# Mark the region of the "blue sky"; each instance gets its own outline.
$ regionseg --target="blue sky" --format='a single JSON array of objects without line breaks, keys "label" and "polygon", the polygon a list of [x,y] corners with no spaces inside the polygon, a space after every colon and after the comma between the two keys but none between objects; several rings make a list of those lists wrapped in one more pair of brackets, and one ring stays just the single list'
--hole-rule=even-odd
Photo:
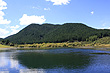
[{"label": "blue sky", "polygon": [[110,29],[110,0],[0,0],[0,38],[3,38],[16,33],[18,32],[25,27],[32,23],[40,23],[38,24],[47,23],[59,24],[68,23],[83,23],[91,27],[99,29]]}]

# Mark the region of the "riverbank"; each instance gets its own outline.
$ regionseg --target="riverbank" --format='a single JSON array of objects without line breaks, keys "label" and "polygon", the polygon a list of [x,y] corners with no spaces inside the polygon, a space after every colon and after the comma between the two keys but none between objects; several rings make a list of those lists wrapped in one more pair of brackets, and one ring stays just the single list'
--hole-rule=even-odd
[{"label": "riverbank", "polygon": [[0,51],[4,51],[16,49],[15,47],[4,45],[0,44]]},{"label": "riverbank", "polygon": [[88,49],[101,50],[110,51],[110,44],[96,44],[90,43],[78,42],[74,42],[70,43],[66,42],[64,43],[44,43],[40,44],[42,43],[38,44],[39,43],[33,44],[26,44],[20,45],[16,45],[12,47],[3,45],[0,45],[0,50],[14,50],[12,49],[17,50],[30,50],[37,49],[35,50],[40,49],[48,49],[61,48],[77,48]]},{"label": "riverbank", "polygon": [[33,44],[29,44],[19,45],[15,46],[18,48],[16,49],[22,50],[26,50],[39,49],[48,49],[61,48],[77,48],[88,49],[101,50],[110,51],[110,44],[96,44],[84,42],[74,42],[70,43],[67,42],[63,43],[47,43],[37,44],[39,43]]},{"label": "riverbank", "polygon": [[10,46],[0,44],[0,48],[9,48]]}]

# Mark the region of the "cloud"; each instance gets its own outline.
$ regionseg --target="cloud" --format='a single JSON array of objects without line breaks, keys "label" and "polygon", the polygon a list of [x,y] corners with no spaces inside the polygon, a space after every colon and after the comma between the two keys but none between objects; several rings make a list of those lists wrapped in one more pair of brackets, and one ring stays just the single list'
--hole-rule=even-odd
[{"label": "cloud", "polygon": [[45,22],[47,20],[43,17],[45,16],[38,16],[34,15],[30,16],[27,16],[27,14],[23,14],[22,18],[19,19],[20,23],[20,25],[28,25],[32,23],[36,23],[41,24]]},{"label": "cloud", "polygon": [[[5,53],[1,53],[3,54],[0,54],[0,62],[3,62],[1,63],[0,64],[0,66],[1,68],[7,66],[8,64],[8,60],[5,58],[3,58],[7,55]],[[1,73],[1,72],[0,71],[0,73]]]},{"label": "cloud", "polygon": [[109,30],[110,28],[110,27],[108,28]]},{"label": "cloud", "polygon": [[0,28],[0,35],[4,35],[9,33],[10,32],[5,29]]},{"label": "cloud", "polygon": [[11,27],[11,31],[10,35],[12,35],[18,33],[20,30],[17,29],[21,26],[17,25],[15,26],[11,26],[10,29]]},{"label": "cloud", "polygon": [[46,73],[45,69],[21,69],[20,68],[19,73]]},{"label": "cloud", "polygon": [[9,22],[7,19],[3,19],[2,17],[0,17],[1,18],[0,20],[0,24],[10,24],[11,23],[10,19]]},{"label": "cloud", "polygon": [[[17,28],[21,27],[18,25],[15,26],[8,26],[4,29],[2,28],[0,28],[0,38],[4,38],[10,35],[12,35],[17,33],[21,30]],[[6,30],[6,29],[10,29],[10,31]]]},{"label": "cloud", "polygon": [[11,29],[12,32],[9,34],[12,35],[18,33],[20,30],[15,29]]},{"label": "cloud", "polygon": [[94,12],[94,11],[92,11],[91,13],[93,16]]},{"label": "cloud", "polygon": [[10,59],[10,65],[12,66],[9,66],[13,69],[14,67],[15,69],[19,69],[18,65],[19,67],[18,60]]},{"label": "cloud", "polygon": [[12,26],[9,28],[16,29],[20,27],[21,26],[17,25],[16,26]]},{"label": "cloud", "polygon": [[36,7],[34,6],[31,8],[36,9],[40,9],[40,7]]},{"label": "cloud", "polygon": [[5,15],[3,11],[0,11],[0,16],[4,16]]},{"label": "cloud", "polygon": [[44,10],[50,10],[50,8],[44,8]]},{"label": "cloud", "polygon": [[101,28],[98,29],[109,29],[110,31],[110,27],[105,27]]},{"label": "cloud", "polygon": [[64,4],[65,5],[69,4],[71,0],[45,0],[48,1],[53,2],[53,5],[63,5]]},{"label": "cloud", "polygon": [[7,3],[4,1],[0,0],[0,10],[7,9],[6,5],[7,7]]},{"label": "cloud", "polygon": [[1,0],[0,1],[0,24],[10,24],[12,22],[9,20],[3,18],[5,17],[2,17],[6,14],[1,10],[7,9],[6,5],[7,7],[7,3]]},{"label": "cloud", "polygon": [[5,38],[9,32],[8,30],[0,28],[0,38]]}]

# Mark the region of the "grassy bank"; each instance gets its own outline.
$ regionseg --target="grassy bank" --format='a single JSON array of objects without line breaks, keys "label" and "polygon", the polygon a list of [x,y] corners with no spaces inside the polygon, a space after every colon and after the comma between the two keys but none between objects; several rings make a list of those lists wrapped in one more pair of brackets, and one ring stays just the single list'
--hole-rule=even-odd
[{"label": "grassy bank", "polygon": [[[39,43],[29,44],[25,44],[17,45],[19,44],[14,44],[14,48],[17,49],[15,48],[22,50],[26,49],[24,50],[32,49],[49,49],[60,48],[64,47],[65,48],[78,48],[91,49],[102,50],[106,50],[110,51],[110,37],[103,37],[105,38],[98,39],[95,41],[86,41],[80,42],[76,41],[74,42],[70,42],[56,43]],[[0,48],[12,48],[10,46],[2,45],[0,43]]]},{"label": "grassy bank", "polygon": [[10,46],[0,44],[0,48],[10,48]]},{"label": "grassy bank", "polygon": [[103,47],[103,51],[105,48],[105,50],[109,50],[110,46],[110,44],[103,44],[91,42],[72,42],[70,43],[66,42],[64,43],[47,43],[37,44],[39,43],[33,44],[27,44],[21,45],[17,45],[15,46],[19,49],[46,49],[59,48],[63,48],[61,47],[68,48],[79,48],[92,49],[102,50]]},{"label": "grassy bank", "polygon": [[73,43],[47,43],[37,44],[39,43],[33,44],[27,44],[21,45],[17,45],[17,47],[22,48],[27,48],[25,47],[32,48],[53,48],[66,47],[73,47],[81,45],[81,43],[80,42],[76,43],[75,42]]}]

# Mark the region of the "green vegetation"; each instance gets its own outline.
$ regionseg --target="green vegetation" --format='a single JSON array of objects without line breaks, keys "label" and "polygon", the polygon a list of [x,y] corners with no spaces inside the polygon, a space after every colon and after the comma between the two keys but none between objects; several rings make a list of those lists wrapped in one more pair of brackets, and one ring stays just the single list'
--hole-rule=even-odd
[{"label": "green vegetation", "polygon": [[10,42],[17,44],[26,44],[41,43],[56,43],[69,42],[73,42],[77,41],[79,42],[83,41],[83,42],[85,41],[93,43],[91,42],[95,41],[100,38],[110,36],[110,30],[104,29],[105,30],[101,29],[95,29],[87,26],[81,23],[66,23],[62,25],[45,24],[41,25],[37,24],[32,24],[28,26],[16,34],[8,37],[6,38],[4,38],[10,40]]},{"label": "green vegetation", "polygon": [[91,41],[92,42],[98,39],[98,36],[94,35],[95,36],[90,36],[90,37],[85,40],[87,41]]},{"label": "green vegetation", "polygon": [[39,48],[37,49],[42,48],[48,48],[46,49],[50,48],[54,48],[65,47],[73,47],[79,43],[75,44],[77,43],[44,43],[40,44],[36,43],[37,44],[29,44],[19,45],[16,47],[23,48],[29,48],[27,47],[34,48]]},{"label": "green vegetation", "polygon": [[8,40],[2,39],[0,42],[0,44],[4,45],[13,46],[15,45]]},{"label": "green vegetation", "polygon": [[[71,48],[103,48],[101,47],[105,48],[103,47],[107,48],[108,47],[109,49],[110,45],[110,39],[109,41],[110,37],[103,37],[105,38],[101,38],[96,40],[92,42],[93,41],[82,41],[78,42],[78,41],[73,42],[69,42],[57,43],[41,43],[27,44],[23,44],[19,45],[21,44],[14,46],[22,49],[49,49],[54,48],[65,47],[69,48],[67,47]],[[100,50],[101,50],[102,49],[100,49]]]},{"label": "green vegetation", "polygon": [[27,49],[27,48],[31,49],[30,48],[42,49],[43,48],[48,49],[46,48],[51,48],[68,47],[81,47],[85,48],[92,47],[110,47],[110,30],[104,29],[95,29],[87,26],[81,23],[66,23],[62,25],[45,24],[41,25],[37,24],[32,24],[28,26],[16,34],[8,37],[4,39],[3,40],[2,38],[0,43],[3,48],[3,45],[13,46],[19,48]]},{"label": "green vegetation", "polygon": [[6,40],[2,39],[0,42],[0,50],[5,50],[2,48],[13,48],[11,47],[15,45],[8,40]]},{"label": "green vegetation", "polygon": [[93,42],[95,43],[106,44],[110,44],[110,37],[104,37],[95,41]]},{"label": "green vegetation", "polygon": [[[90,36],[89,40],[90,39],[89,41],[83,41],[77,42],[79,41],[69,42],[55,43],[41,43],[27,44],[13,44],[13,46],[18,48],[19,49],[49,49],[62,47],[61,48],[63,47],[68,48],[99,48],[97,47],[102,48],[102,47],[105,48],[103,47],[107,48],[108,47],[109,49],[110,45],[110,37],[105,37],[98,39],[94,41],[92,41]],[[0,43],[0,48],[10,48],[10,44],[11,44],[9,41],[9,45],[8,43],[6,47],[6,42],[8,41],[4,40],[0,41],[5,43],[3,44],[5,45],[1,44]],[[93,36],[93,40],[94,38],[96,36]]]},{"label": "green vegetation", "polygon": [[[0,48],[6,48],[10,48],[10,46],[0,44]],[[1,50],[2,49],[0,49],[0,50]]]},{"label": "green vegetation", "polygon": [[2,39],[3,38],[0,38],[0,42]]}]

